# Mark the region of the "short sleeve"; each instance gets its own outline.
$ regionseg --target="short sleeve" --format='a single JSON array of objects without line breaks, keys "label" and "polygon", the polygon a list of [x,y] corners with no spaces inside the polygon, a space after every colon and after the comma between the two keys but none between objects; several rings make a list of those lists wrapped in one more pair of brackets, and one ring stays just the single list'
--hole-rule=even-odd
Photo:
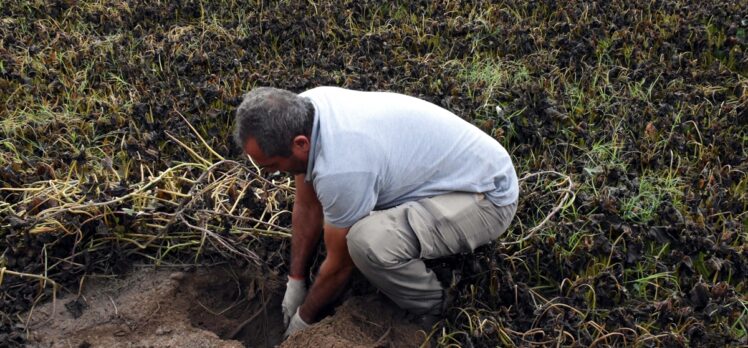
[{"label": "short sleeve", "polygon": [[344,228],[350,227],[373,210],[377,202],[378,194],[375,174],[370,172],[353,172],[351,173],[338,173],[315,178],[314,185],[318,198],[322,205],[326,222],[334,226]]}]

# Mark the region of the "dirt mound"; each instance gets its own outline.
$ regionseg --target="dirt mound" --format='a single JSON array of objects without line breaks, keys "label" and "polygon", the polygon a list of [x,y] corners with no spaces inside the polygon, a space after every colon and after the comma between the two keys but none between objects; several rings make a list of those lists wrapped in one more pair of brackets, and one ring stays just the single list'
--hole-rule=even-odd
[{"label": "dirt mound", "polygon": [[297,347],[408,347],[417,347],[425,340],[424,331],[419,331],[418,327],[406,320],[404,316],[405,312],[397,308],[381,296],[372,295],[365,297],[352,297],[336,310],[334,315],[326,318],[311,327],[288,338],[281,346],[286,348]]},{"label": "dirt mound", "polygon": [[[281,344],[284,329],[280,308],[283,292],[282,283],[275,279],[266,279],[258,273],[237,273],[225,266],[184,272],[165,270],[142,269],[123,279],[87,279],[79,295],[71,294],[57,301],[44,304],[31,313],[29,346],[36,347],[269,347]],[[402,313],[380,297],[370,296],[365,298],[353,297],[339,308],[336,314],[293,336],[282,347],[315,346],[327,347],[418,346],[423,340],[423,333],[418,334],[418,328],[404,321]]]}]

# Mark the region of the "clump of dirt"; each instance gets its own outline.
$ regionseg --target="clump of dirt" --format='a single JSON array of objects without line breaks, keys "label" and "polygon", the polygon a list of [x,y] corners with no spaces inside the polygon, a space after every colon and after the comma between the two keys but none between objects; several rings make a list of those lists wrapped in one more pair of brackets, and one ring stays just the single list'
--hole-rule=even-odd
[{"label": "clump of dirt", "polygon": [[407,322],[399,309],[379,296],[352,297],[339,308],[335,314],[282,342],[284,330],[280,308],[283,292],[282,283],[277,279],[261,277],[257,272],[239,271],[226,267],[213,267],[189,271],[142,269],[122,279],[101,278],[85,280],[80,294],[71,294],[59,300],[42,305],[31,312],[29,324],[30,334],[29,345],[35,347],[236,347],[273,347],[282,343],[282,347],[314,346],[329,347],[390,346],[402,347],[417,346],[424,340],[423,332],[419,333],[417,327]]},{"label": "clump of dirt", "polygon": [[309,328],[290,336],[281,346],[286,348],[297,347],[346,347],[419,347],[425,340],[425,334],[419,327],[405,319],[405,312],[380,295],[373,294],[366,296],[352,297],[337,308],[335,314],[322,320]]}]

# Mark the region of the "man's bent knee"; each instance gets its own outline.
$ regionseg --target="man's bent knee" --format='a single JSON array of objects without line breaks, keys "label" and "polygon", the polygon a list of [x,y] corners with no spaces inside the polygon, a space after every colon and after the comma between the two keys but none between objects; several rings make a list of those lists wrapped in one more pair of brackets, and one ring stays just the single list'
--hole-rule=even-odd
[{"label": "man's bent knee", "polygon": [[365,232],[360,228],[358,228],[358,224],[354,224],[349,231],[346,237],[346,240],[349,253],[356,266],[360,268],[360,264],[365,259],[369,248],[368,243],[365,238]]},{"label": "man's bent knee", "polygon": [[371,267],[382,268],[390,267],[412,259],[418,257],[418,242],[413,232],[400,225],[385,212],[366,217],[352,226],[347,236],[347,243],[351,257],[356,264],[361,270],[361,264],[366,263]]},{"label": "man's bent knee", "polygon": [[352,226],[346,238],[350,256],[359,269],[374,262],[381,264],[379,256],[382,252],[378,249],[382,245],[375,239],[382,234],[382,230],[378,230],[375,216],[368,216]]}]

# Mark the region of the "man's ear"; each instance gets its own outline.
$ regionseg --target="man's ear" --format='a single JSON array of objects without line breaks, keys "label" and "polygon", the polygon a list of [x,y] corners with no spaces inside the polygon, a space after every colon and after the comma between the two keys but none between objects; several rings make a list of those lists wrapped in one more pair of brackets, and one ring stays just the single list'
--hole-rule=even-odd
[{"label": "man's ear", "polygon": [[292,146],[294,152],[298,151],[302,153],[308,153],[310,148],[310,141],[308,137],[304,135],[298,135],[293,139]]}]

